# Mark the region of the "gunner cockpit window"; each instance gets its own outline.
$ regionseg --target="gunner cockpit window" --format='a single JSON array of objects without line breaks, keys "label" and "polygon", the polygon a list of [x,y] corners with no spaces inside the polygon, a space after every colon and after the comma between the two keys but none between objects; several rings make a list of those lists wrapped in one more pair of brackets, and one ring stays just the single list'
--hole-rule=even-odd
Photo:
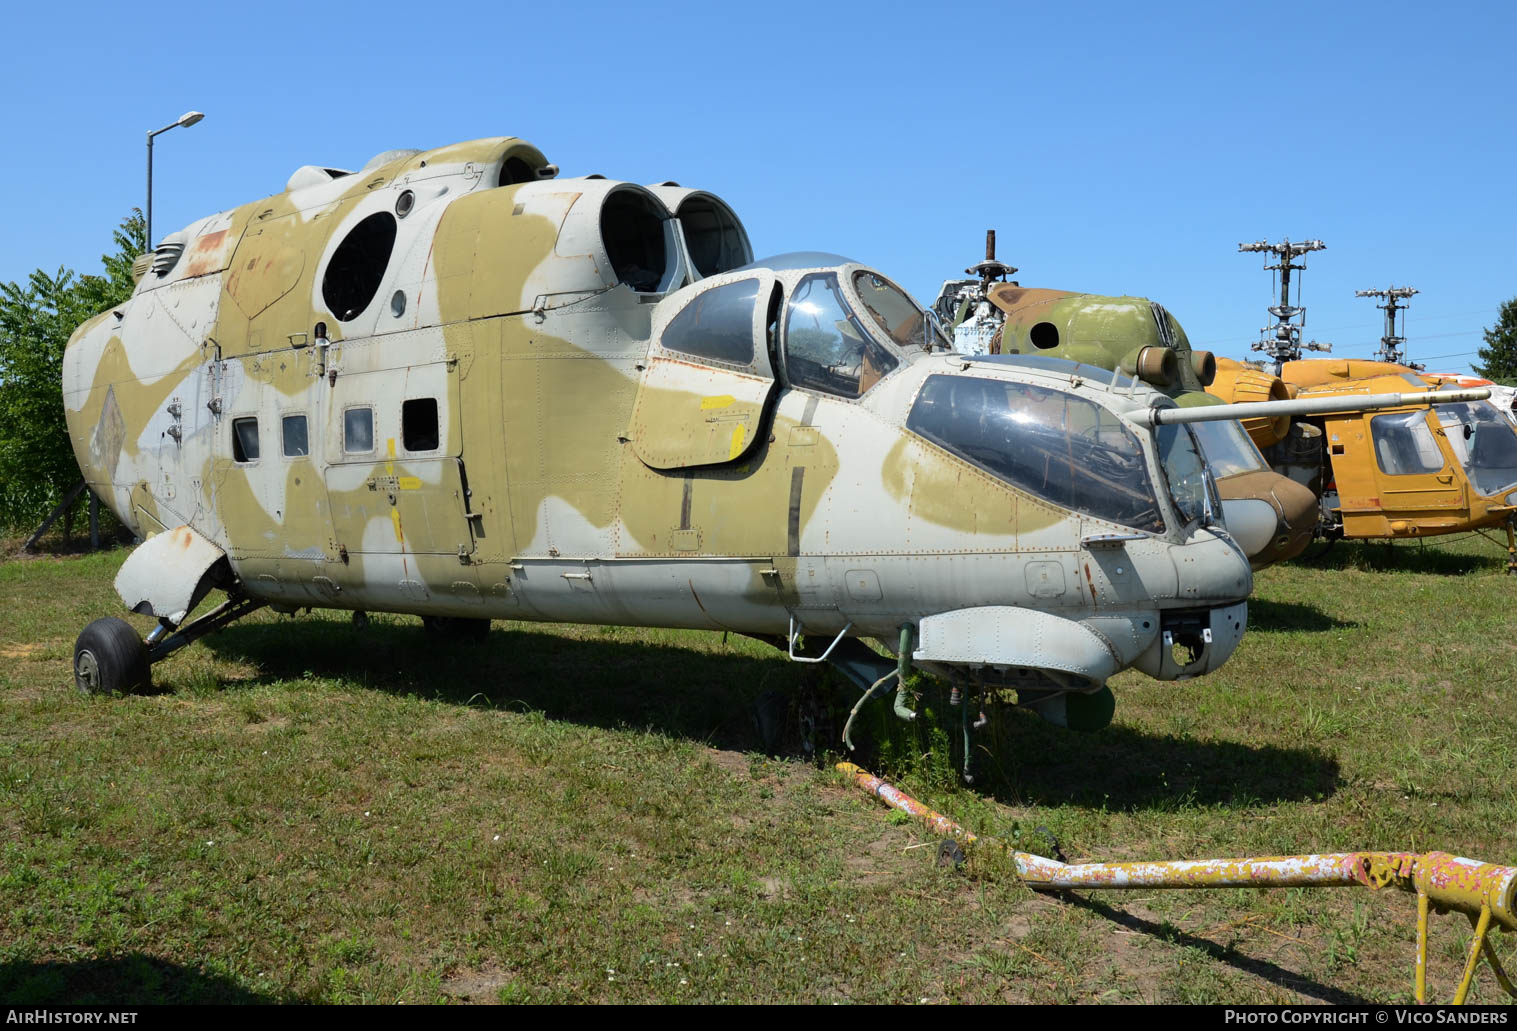
[{"label": "gunner cockpit window", "polygon": [[1058,506],[1147,532],[1163,533],[1165,524],[1139,438],[1114,413],[1076,395],[1031,384],[955,375],[931,375],[926,381],[908,417],[906,427],[936,445],[1025,492]]},{"label": "gunner cockpit window", "polygon": [[858,398],[898,366],[898,359],[871,337],[843,295],[835,273],[810,274],[800,281],[790,297],[785,328],[785,371],[790,384],[848,398]]}]

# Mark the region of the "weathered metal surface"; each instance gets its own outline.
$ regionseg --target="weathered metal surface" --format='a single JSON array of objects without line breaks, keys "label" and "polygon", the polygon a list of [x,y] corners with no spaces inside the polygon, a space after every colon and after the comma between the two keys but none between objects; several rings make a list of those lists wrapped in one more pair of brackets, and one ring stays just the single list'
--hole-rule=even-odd
[{"label": "weathered metal surface", "polygon": [[156,616],[173,624],[179,624],[203,594],[203,580],[216,562],[225,557],[225,551],[187,525],[151,537],[133,551],[122,565],[115,580],[116,590],[128,608],[140,614]]}]

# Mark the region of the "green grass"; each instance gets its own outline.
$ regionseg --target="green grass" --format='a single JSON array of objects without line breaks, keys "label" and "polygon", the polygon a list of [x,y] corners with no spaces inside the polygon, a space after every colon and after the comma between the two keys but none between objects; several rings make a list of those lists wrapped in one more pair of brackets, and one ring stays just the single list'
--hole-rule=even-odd
[{"label": "green grass", "polygon": [[[1290,890],[1036,896],[984,852],[963,873],[935,865],[933,838],[844,786],[826,765],[763,756],[752,710],[767,691],[814,696],[807,669],[744,637],[688,632],[497,623],[487,642],[438,644],[411,618],[378,616],[362,631],[339,612],[286,617],[264,611],[175,655],[155,669],[155,693],[123,699],[82,698],[71,689],[72,639],[89,620],[121,611],[110,582],[125,552],[0,563],[0,993],[6,1003],[203,1001],[426,1002],[1406,1001],[1411,988],[1414,902],[1403,894]],[[1096,735],[1074,735],[1008,709],[977,740],[977,788],[956,783],[956,718],[929,684],[918,725],[897,724],[884,701],[865,721],[871,762],[962,823],[1040,852],[1053,835],[1071,859],[1177,858],[1379,848],[1441,850],[1517,864],[1512,835],[1517,585],[1490,544],[1474,539],[1435,549],[1341,544],[1322,561],[1260,574],[1248,637],[1228,667],[1201,681],[1162,684],[1129,673],[1116,681],[1117,721]],[[1468,925],[1436,918],[1430,983],[1447,996],[1458,976]],[[1494,980],[1482,973],[1474,1000],[1499,1001]]]}]

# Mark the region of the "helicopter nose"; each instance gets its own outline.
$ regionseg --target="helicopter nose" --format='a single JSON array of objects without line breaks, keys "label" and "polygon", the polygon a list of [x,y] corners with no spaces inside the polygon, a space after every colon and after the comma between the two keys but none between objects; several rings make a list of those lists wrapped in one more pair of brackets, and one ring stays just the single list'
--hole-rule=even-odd
[{"label": "helicopter nose", "polygon": [[1242,548],[1255,570],[1298,555],[1308,544],[1317,525],[1319,516],[1316,497],[1310,489],[1292,479],[1271,471],[1259,470],[1220,479],[1217,484],[1223,505],[1224,521],[1228,531]]},{"label": "helicopter nose", "polygon": [[1282,561],[1298,556],[1312,539],[1321,517],[1318,498],[1307,486],[1287,477],[1281,477],[1273,492],[1280,510],[1280,527],[1270,561]]},{"label": "helicopter nose", "polygon": [[1196,530],[1187,541],[1170,552],[1177,574],[1176,601],[1204,604],[1231,603],[1244,601],[1253,589],[1252,573],[1248,560],[1233,536],[1202,528]]},{"label": "helicopter nose", "polygon": [[1249,561],[1232,537],[1203,528],[1195,531],[1187,542],[1169,550],[1177,573],[1175,598],[1159,610],[1159,633],[1132,665],[1146,674],[1162,680],[1186,679],[1207,673],[1223,665],[1241,642],[1247,622],[1247,597],[1254,586]]}]

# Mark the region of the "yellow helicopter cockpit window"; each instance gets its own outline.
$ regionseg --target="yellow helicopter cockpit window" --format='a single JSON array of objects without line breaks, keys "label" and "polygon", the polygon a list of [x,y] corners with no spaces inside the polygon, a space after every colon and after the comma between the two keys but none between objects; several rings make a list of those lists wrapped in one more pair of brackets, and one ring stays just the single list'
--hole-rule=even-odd
[{"label": "yellow helicopter cockpit window", "polygon": [[907,428],[947,451],[1026,492],[1061,507],[1148,532],[1163,533],[1165,525],[1139,437],[1112,412],[1076,395],[1031,384],[976,377],[938,374],[927,378],[907,419]]},{"label": "yellow helicopter cockpit window", "polygon": [[1429,427],[1425,409],[1409,412],[1380,415],[1371,418],[1371,431],[1377,462],[1381,471],[1389,475],[1410,475],[1436,473],[1444,469],[1445,459]]},{"label": "yellow helicopter cockpit window", "polygon": [[898,358],[872,338],[844,296],[836,273],[828,272],[805,276],[791,293],[787,311],[784,341],[784,365],[789,384],[847,398],[858,398],[899,365]]},{"label": "yellow helicopter cockpit window", "polygon": [[1517,434],[1489,402],[1436,405],[1434,409],[1451,447],[1476,490],[1484,496],[1498,495],[1517,484]]}]

